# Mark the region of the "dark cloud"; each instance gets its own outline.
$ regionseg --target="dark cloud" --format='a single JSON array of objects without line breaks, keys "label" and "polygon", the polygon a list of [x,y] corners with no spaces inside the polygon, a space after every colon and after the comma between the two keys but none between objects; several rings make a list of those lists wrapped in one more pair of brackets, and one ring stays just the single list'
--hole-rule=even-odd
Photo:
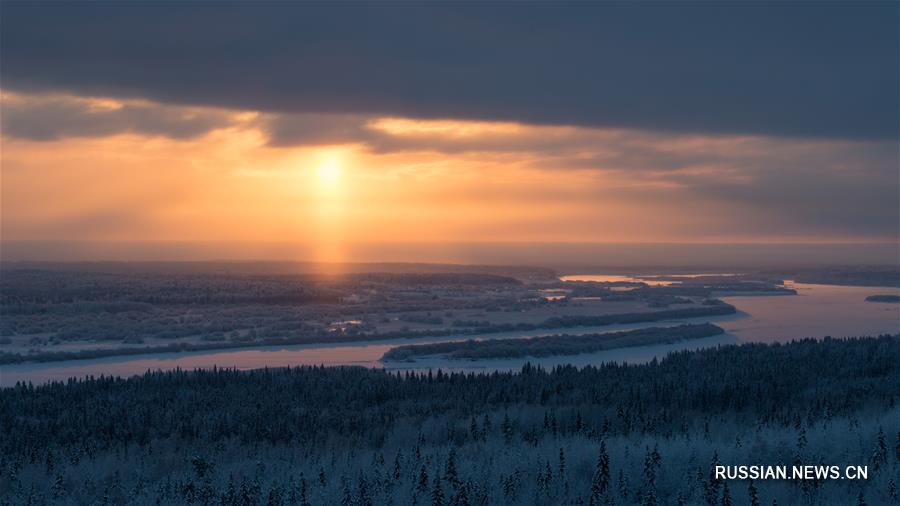
[{"label": "dark cloud", "polygon": [[197,104],[280,113],[391,115],[421,118],[460,118],[688,132],[848,138],[895,138],[898,134],[898,3],[892,2],[663,2],[492,3],[206,2],[113,3],[2,2],[1,86],[12,91],[61,90],[84,95],[141,97],[168,103]]},{"label": "dark cloud", "polygon": [[368,128],[367,124],[370,118],[347,114],[314,114],[305,114],[272,115],[261,120],[261,125],[268,135],[270,145],[280,147],[290,146],[368,143],[379,137],[377,133]]},{"label": "dark cloud", "polygon": [[898,142],[825,143],[821,142],[785,143],[758,141],[754,147],[760,152],[753,157],[747,154],[728,157],[712,152],[710,167],[725,169],[734,168],[735,178],[728,178],[729,170],[724,170],[722,175],[676,171],[663,175],[664,180],[681,183],[687,192],[683,202],[694,202],[709,209],[720,209],[724,206],[737,210],[743,232],[773,235],[828,236],[893,237],[898,231],[900,174],[897,169]]},{"label": "dark cloud", "polygon": [[4,137],[44,141],[68,137],[99,137],[123,133],[133,133],[152,136],[162,136],[178,139],[189,139],[228,125],[230,121],[228,114],[214,111],[198,111],[180,107],[169,107],[156,104],[124,104],[119,107],[102,106],[87,100],[68,97],[4,97],[0,119]]}]

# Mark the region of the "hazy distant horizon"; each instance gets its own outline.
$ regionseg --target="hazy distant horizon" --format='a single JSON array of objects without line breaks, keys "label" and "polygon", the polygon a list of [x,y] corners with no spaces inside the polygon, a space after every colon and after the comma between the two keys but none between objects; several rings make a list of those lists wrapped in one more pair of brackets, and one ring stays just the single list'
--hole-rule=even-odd
[{"label": "hazy distant horizon", "polygon": [[[831,243],[780,244],[776,243],[594,243],[554,242],[397,242],[391,243],[347,243],[342,255],[343,263],[429,263],[519,265],[565,268],[582,266],[633,267],[654,266],[695,268],[729,267],[776,267],[850,264],[863,265],[897,265],[900,261],[900,243],[867,243],[863,244]],[[314,244],[296,242],[180,241],[2,241],[0,245],[0,262],[196,262],[207,261],[316,262]]]}]

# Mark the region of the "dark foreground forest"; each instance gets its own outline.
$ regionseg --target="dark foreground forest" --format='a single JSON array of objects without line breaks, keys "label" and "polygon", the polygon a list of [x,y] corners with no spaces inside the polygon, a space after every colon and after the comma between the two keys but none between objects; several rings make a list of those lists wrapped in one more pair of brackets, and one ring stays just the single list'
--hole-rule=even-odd
[{"label": "dark foreground forest", "polygon": [[[301,368],[239,372],[227,370],[152,373],[130,379],[101,378],[35,387],[22,385],[0,390],[0,501],[4,504],[426,505],[677,504],[704,505],[897,504],[900,476],[900,337],[885,336],[846,340],[800,341],[779,345],[750,344],[676,354],[647,364],[544,370],[527,366],[519,373],[400,375],[358,368]],[[868,466],[868,480],[722,481],[713,476],[714,464]]]}]

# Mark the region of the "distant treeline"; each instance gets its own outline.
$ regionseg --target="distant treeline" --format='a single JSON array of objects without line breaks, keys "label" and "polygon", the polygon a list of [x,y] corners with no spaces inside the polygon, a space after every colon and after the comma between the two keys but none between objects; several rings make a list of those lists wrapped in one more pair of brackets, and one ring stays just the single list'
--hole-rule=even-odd
[{"label": "distant treeline", "polygon": [[370,282],[401,285],[406,286],[433,286],[437,285],[452,286],[456,285],[477,286],[504,285],[522,285],[521,281],[513,277],[479,273],[450,273],[363,273],[347,275],[346,278],[353,283]]},{"label": "distant treeline", "polygon": [[900,296],[896,295],[873,295],[866,297],[866,301],[872,302],[891,303],[900,303]]},{"label": "distant treeline", "polygon": [[900,287],[900,266],[894,265],[892,266],[869,266],[812,268],[795,271],[779,271],[777,275],[786,277],[802,283],[862,286]]},{"label": "distant treeline", "polygon": [[[527,365],[519,373],[463,374],[399,374],[353,367],[308,367],[246,371],[223,370],[154,372],[128,379],[103,377],[0,389],[0,504],[105,504],[323,505],[371,506],[378,505],[645,505],[896,504],[900,463],[900,336],[881,336],[876,338],[805,340],[782,344],[743,344],[674,354],[645,364],[543,369]],[[868,465],[868,480],[749,481],[716,479],[712,466],[744,463],[775,465]]]},{"label": "distant treeline", "polygon": [[572,335],[567,334],[517,339],[493,339],[477,341],[449,342],[399,346],[390,350],[382,356],[383,360],[401,361],[423,356],[440,355],[450,359],[483,359],[529,357],[541,357],[557,355],[573,355],[627,347],[674,343],[680,341],[708,337],[724,333],[723,329],[715,325],[706,323],[682,325],[671,327],[656,327],[619,332]]},{"label": "distant treeline", "polygon": [[[483,273],[426,272],[404,273],[355,273],[339,276],[325,277],[309,274],[279,275],[243,274],[221,275],[197,273],[168,274],[124,273],[53,271],[18,269],[4,269],[0,278],[0,303],[4,312],[16,314],[42,313],[57,310],[72,312],[80,309],[96,311],[128,304],[143,304],[127,310],[148,310],[147,304],[163,305],[186,304],[333,304],[340,303],[342,297],[357,290],[379,286],[400,287],[468,286],[479,287],[496,285],[519,286],[522,282],[512,277]],[[63,305],[59,309],[52,305]]]},{"label": "distant treeline", "polygon": [[[633,291],[635,296],[645,297],[674,296],[678,297],[703,296],[709,297],[718,292],[732,292],[751,293],[763,295],[797,295],[797,290],[769,284],[754,282],[721,282],[706,284],[702,284],[698,282],[689,282],[682,285],[654,286],[641,287]],[[632,292],[624,292],[630,294]]]},{"label": "distant treeline", "polygon": [[220,276],[257,275],[270,276],[301,275],[332,278],[372,273],[415,274],[449,273],[482,274],[514,277],[518,279],[530,279],[551,280],[556,279],[557,273],[549,268],[525,266],[482,265],[389,262],[371,263],[330,263],[274,261],[125,261],[75,262],[21,262],[0,262],[1,273],[26,270],[39,271],[91,273],[121,275],[186,275],[203,274]]},{"label": "distant treeline", "polygon": [[[723,277],[677,278],[679,284],[660,286],[652,286],[642,282],[601,282],[567,281],[560,285],[571,290],[570,297],[602,297],[606,300],[647,300],[665,304],[686,303],[691,301],[683,297],[711,297],[718,292],[738,292],[757,293],[761,295],[796,295],[796,290],[777,285],[781,280],[769,280],[759,281],[750,276],[741,278]],[[627,290],[613,291],[612,288],[628,288]],[[663,277],[658,279],[667,280]]]},{"label": "distant treeline", "polygon": [[583,326],[597,326],[660,321],[664,320],[732,314],[736,312],[735,306],[715,300],[697,307],[674,309],[660,311],[629,313],[601,315],[571,315],[549,318],[534,328],[561,328]]}]

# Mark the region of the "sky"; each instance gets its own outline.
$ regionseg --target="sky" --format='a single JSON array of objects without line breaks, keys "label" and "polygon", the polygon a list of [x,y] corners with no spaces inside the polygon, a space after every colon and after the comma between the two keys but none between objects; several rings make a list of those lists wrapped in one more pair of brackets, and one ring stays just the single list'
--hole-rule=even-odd
[{"label": "sky", "polygon": [[351,261],[349,244],[464,243],[893,243],[900,239],[900,183],[898,179],[898,25],[898,2],[322,2],[3,2],[0,6],[0,240],[11,243],[299,243],[305,260]]}]

